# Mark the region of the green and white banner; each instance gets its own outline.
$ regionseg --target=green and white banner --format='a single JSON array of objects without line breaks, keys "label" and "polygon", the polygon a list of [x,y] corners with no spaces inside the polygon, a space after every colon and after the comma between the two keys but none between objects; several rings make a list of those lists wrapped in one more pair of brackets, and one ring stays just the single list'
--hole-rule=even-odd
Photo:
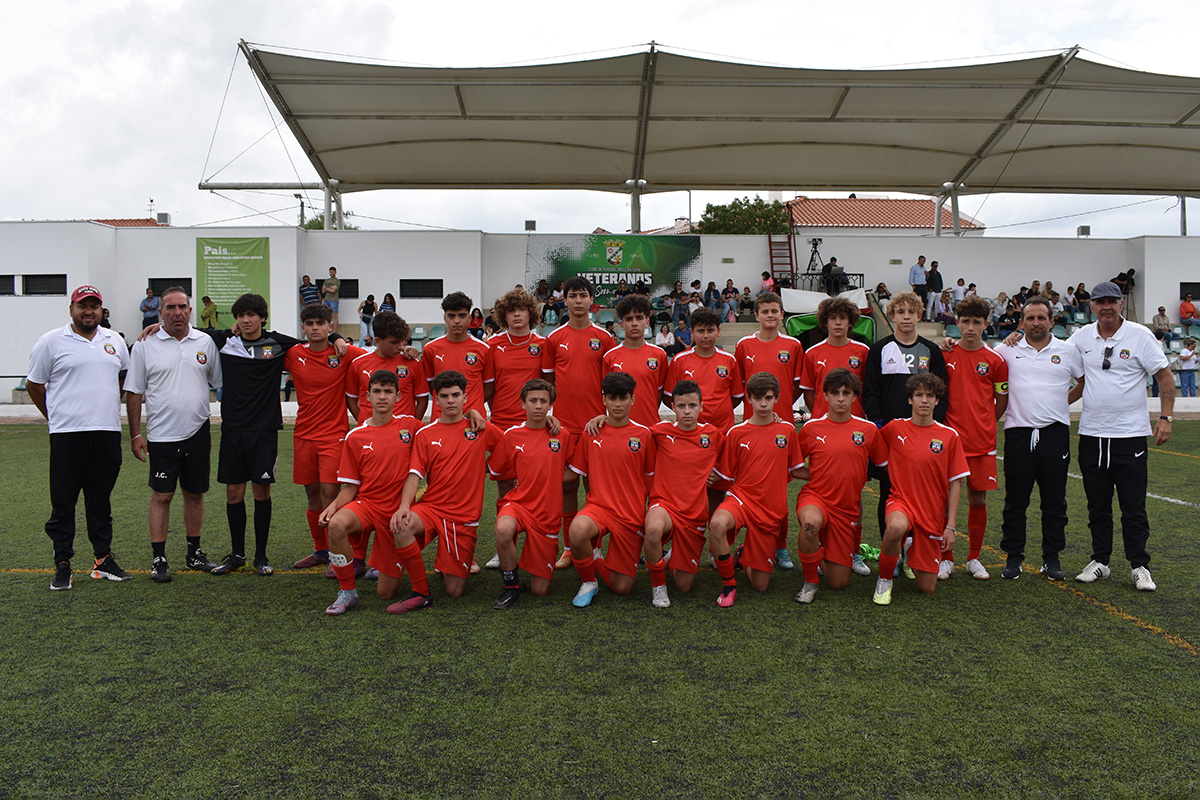
[{"label": "green and white banner", "polygon": [[642,281],[652,297],[670,293],[676,281],[682,281],[686,289],[693,279],[701,278],[700,237],[687,235],[596,235],[533,235],[528,238],[527,253],[527,288],[532,292],[540,279],[545,279],[552,290],[558,281],[580,275],[589,279],[595,287],[597,303],[610,306],[619,281],[624,280],[631,290],[637,281]]},{"label": "green and white banner", "polygon": [[225,326],[232,322],[231,307],[234,301],[244,293],[254,293],[262,295],[270,306],[269,238],[263,237],[251,238],[196,238],[197,264],[197,285],[194,304],[197,309],[203,308],[200,298],[208,295],[218,308],[220,325]]}]

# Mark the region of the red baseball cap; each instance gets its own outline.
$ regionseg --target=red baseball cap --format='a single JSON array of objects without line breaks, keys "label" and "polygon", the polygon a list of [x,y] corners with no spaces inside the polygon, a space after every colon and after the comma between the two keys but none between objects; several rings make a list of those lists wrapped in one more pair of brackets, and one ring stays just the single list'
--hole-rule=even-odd
[{"label": "red baseball cap", "polygon": [[100,291],[95,287],[91,285],[83,285],[76,289],[71,296],[71,302],[75,303],[87,298],[93,297],[102,304],[103,302]]}]

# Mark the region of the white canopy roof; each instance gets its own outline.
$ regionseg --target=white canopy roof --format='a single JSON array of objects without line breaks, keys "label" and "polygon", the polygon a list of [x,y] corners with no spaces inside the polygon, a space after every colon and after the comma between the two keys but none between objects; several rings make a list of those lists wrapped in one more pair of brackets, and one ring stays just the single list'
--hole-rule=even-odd
[{"label": "white canopy roof", "polygon": [[1200,195],[1200,79],[1139,72],[1086,61],[1075,48],[1057,55],[985,65],[899,70],[815,70],[769,67],[700,59],[657,50],[609,58],[545,65],[460,69],[416,68],[323,60],[271,51],[242,42],[243,53],[325,183],[336,179],[338,192],[388,188],[565,188],[628,191],[627,180],[645,180],[644,193],[688,189],[877,189],[943,195],[951,184],[963,194],[993,191]]}]

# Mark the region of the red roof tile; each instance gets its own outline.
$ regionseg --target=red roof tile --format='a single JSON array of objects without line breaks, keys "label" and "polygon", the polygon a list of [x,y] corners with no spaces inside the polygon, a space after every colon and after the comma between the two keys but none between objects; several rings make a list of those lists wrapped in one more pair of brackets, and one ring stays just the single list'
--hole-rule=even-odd
[{"label": "red roof tile", "polygon": [[[817,198],[799,197],[786,202],[790,212],[793,227],[814,228],[933,228],[936,204],[933,200],[917,199]],[[941,221],[943,229],[951,229],[953,225],[952,212],[948,205],[943,208]],[[960,215],[961,227],[965,229],[982,229],[986,227],[965,215]]]},{"label": "red roof tile", "polygon": [[145,218],[139,219],[95,219],[90,221],[115,227],[161,227],[156,219]]}]

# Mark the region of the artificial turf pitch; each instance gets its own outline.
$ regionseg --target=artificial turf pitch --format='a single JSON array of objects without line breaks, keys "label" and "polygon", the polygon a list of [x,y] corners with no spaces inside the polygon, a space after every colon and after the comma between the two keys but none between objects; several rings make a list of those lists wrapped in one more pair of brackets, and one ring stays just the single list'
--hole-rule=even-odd
[{"label": "artificial turf pitch", "polygon": [[[88,579],[90,550],[80,516],[74,590],[50,593],[51,548],[43,529],[48,510],[46,428],[14,425],[0,428],[4,521],[0,525],[0,600],[4,613],[4,651],[0,663],[0,796],[329,797],[819,796],[824,797],[1195,797],[1200,791],[1200,594],[1197,590],[1200,422],[1177,422],[1171,442],[1150,450],[1150,492],[1191,504],[1148,498],[1155,593],[1134,592],[1118,541],[1111,579],[1093,585],[1049,583],[1036,575],[1040,538],[1034,498],[1026,575],[1014,582],[1000,580],[999,531],[1003,491],[990,493],[986,584],[965,574],[966,536],[956,548],[959,570],[927,598],[901,577],[890,608],[870,603],[875,578],[855,578],[844,593],[823,589],[810,607],[792,601],[802,582],[801,570],[777,573],[765,595],[753,592],[742,574],[736,607],[717,609],[718,576],[705,568],[690,596],[672,591],[669,610],[652,609],[648,575],[642,571],[629,598],[602,591],[588,610],[570,606],[579,582],[573,571],[558,572],[548,598],[525,596],[512,610],[491,610],[501,584],[496,571],[473,577],[463,598],[448,601],[435,576],[433,609],[404,617],[388,616],[371,583],[360,582],[361,607],[341,619],[323,615],[337,588],[317,571],[296,574],[285,566],[311,550],[300,487],[277,485],[270,555],[278,571],[272,578],[243,573],[220,577],[184,571],[180,503],[176,501],[168,548],[176,579],[162,586],[148,580],[147,466],[127,455],[114,497],[115,555],[137,577],[124,585]],[[1090,549],[1082,481],[1071,479],[1065,570],[1070,578],[1087,562]],[[218,560],[229,548],[221,487],[214,483],[208,501],[203,546]],[[491,516],[486,509],[477,557],[490,557]],[[291,440],[281,434],[280,479],[290,476]]]}]

